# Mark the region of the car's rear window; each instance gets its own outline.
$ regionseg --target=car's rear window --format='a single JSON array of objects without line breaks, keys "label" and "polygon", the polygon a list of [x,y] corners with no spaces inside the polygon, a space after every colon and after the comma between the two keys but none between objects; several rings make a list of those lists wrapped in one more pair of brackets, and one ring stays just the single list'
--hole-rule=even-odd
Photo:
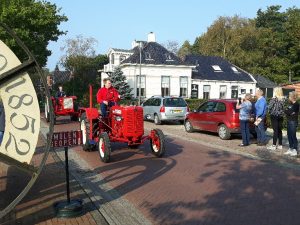
[{"label": "car's rear window", "polygon": [[180,98],[167,98],[165,99],[164,100],[164,106],[167,107],[186,107],[187,105],[187,104],[184,99]]}]

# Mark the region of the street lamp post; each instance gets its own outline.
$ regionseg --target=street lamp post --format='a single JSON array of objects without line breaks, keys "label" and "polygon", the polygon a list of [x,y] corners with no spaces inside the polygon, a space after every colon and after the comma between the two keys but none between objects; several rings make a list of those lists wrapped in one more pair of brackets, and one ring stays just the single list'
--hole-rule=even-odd
[{"label": "street lamp post", "polygon": [[139,84],[139,92],[138,101],[138,105],[141,105],[141,62],[142,58],[141,53],[142,47],[142,43],[143,42],[139,41],[139,53],[140,57],[139,72],[139,82],[138,80]]}]

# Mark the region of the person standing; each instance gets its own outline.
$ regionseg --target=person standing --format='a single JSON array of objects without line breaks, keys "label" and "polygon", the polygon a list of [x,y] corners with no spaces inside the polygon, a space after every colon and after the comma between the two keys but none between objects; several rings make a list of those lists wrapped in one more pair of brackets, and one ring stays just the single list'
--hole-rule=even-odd
[{"label": "person standing", "polygon": [[257,100],[255,104],[255,115],[256,117],[255,126],[256,124],[255,128],[257,135],[257,144],[258,146],[262,146],[266,145],[267,139],[265,132],[264,120],[265,120],[267,109],[267,104],[266,100],[263,95],[264,94],[262,90],[261,89],[257,89],[256,94]]},{"label": "person standing", "polygon": [[3,139],[5,127],[5,115],[3,103],[1,97],[0,98],[0,146],[1,144]]},{"label": "person standing", "polygon": [[100,108],[102,117],[106,117],[107,115],[107,108],[115,105],[116,103],[120,98],[118,91],[114,88],[113,89],[111,81],[109,78],[105,78],[104,80],[103,78],[104,86],[105,87],[100,88],[97,93],[97,101],[100,105]]},{"label": "person standing", "polygon": [[[268,147],[267,149],[271,150],[282,149],[282,129],[284,113],[284,106],[285,102],[282,89],[281,87],[277,87],[275,88],[274,89],[274,97],[269,101],[268,110],[270,115],[271,123],[273,131],[273,144]],[[277,139],[278,141],[278,146],[277,143]]]},{"label": "person standing", "polygon": [[236,108],[239,109],[240,109],[239,117],[240,121],[240,128],[242,136],[242,143],[238,146],[245,147],[243,146],[248,146],[250,143],[250,136],[249,123],[250,117],[252,110],[252,103],[250,102],[251,96],[251,95],[247,93],[241,103],[241,105],[239,99],[237,102]]},{"label": "person standing", "polygon": [[289,144],[289,149],[283,154],[293,156],[297,156],[298,152],[298,141],[296,135],[298,124],[299,104],[297,101],[297,93],[294,91],[289,93],[289,104],[287,108],[286,107],[285,112],[287,119],[287,133]]}]

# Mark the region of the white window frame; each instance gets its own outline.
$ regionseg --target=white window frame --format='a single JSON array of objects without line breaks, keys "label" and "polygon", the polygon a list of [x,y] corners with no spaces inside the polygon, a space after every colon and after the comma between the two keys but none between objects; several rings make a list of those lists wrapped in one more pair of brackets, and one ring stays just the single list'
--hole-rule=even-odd
[{"label": "white window frame", "polygon": [[[203,85],[203,99],[210,99],[210,97],[211,85]],[[208,90],[208,92],[204,90],[207,88]],[[204,93],[208,93],[208,95],[206,98],[206,94]]]},{"label": "white window frame", "polygon": [[[141,75],[141,93],[141,97],[146,97],[146,77],[145,75]],[[136,88],[137,86],[136,91],[136,97],[139,97],[139,86],[140,88],[139,81],[139,77],[140,77],[138,74],[137,76],[137,80],[136,85],[137,83]]]},{"label": "white window frame", "polygon": [[[219,94],[219,98],[221,99],[225,99],[227,95],[227,85],[220,85]],[[226,90],[223,90],[224,89]]]},{"label": "white window frame", "polygon": [[213,70],[216,72],[223,72],[219,65],[212,65]]},{"label": "white window frame", "polygon": [[[180,76],[180,85],[179,96],[184,97],[188,97],[188,76]],[[182,94],[183,93],[185,94]]]},{"label": "white window frame", "polygon": [[[162,76],[161,77],[161,95],[164,96],[170,96],[171,91],[170,90],[170,76],[166,76],[164,75]],[[164,79],[168,79],[168,82],[165,82]],[[167,88],[166,92],[167,91],[166,93],[163,89],[164,89]]]}]

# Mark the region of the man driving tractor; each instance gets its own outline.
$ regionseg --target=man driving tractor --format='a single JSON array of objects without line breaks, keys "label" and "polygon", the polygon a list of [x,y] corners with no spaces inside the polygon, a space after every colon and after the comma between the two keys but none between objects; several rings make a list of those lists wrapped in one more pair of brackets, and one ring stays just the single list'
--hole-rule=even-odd
[{"label": "man driving tractor", "polygon": [[100,88],[97,93],[97,101],[100,105],[100,108],[102,117],[106,117],[107,115],[107,108],[110,107],[114,106],[116,103],[120,98],[120,96],[117,90],[114,87],[113,89],[111,81],[109,78],[105,78],[104,80],[103,78],[104,87]]}]

